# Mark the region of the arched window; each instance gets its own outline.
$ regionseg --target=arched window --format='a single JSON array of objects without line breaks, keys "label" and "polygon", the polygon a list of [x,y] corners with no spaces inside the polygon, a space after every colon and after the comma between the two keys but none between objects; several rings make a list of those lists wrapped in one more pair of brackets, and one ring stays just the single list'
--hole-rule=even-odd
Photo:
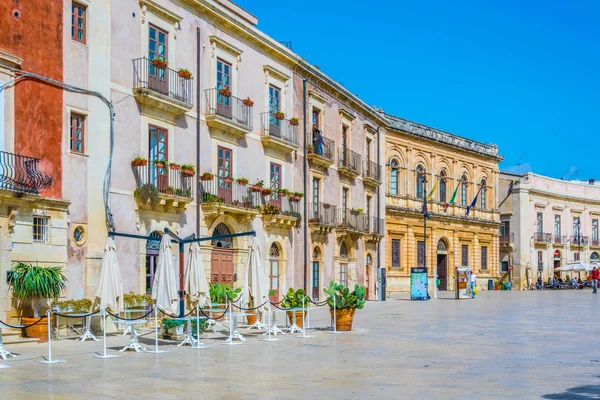
[{"label": "arched window", "polygon": [[424,170],[422,165],[418,165],[416,169],[416,197],[420,199],[422,199],[424,195],[423,190]]},{"label": "arched window", "polygon": [[313,257],[312,266],[312,295],[313,301],[317,301],[319,298],[320,275],[319,271],[320,267],[320,251],[318,247],[314,247],[312,257]]},{"label": "arched window", "polygon": [[[340,262],[340,274],[339,276],[340,282],[344,287],[348,287],[348,265],[347,260],[343,260],[345,261]],[[348,252],[347,247],[345,242],[342,242],[340,246],[340,257],[344,259],[348,258]]]},{"label": "arched window", "polygon": [[273,301],[278,301],[279,297],[279,273],[280,255],[280,251],[279,246],[275,243],[273,243],[270,248],[269,257],[270,269],[269,267],[270,289],[274,292],[270,299]]},{"label": "arched window", "polygon": [[439,201],[442,203],[446,203],[446,187],[447,189],[446,183],[447,175],[445,170],[440,171],[440,175],[439,180],[440,178],[439,187]]},{"label": "arched window", "polygon": [[466,174],[463,174],[461,178],[461,205],[465,207],[467,206],[467,195],[468,187],[467,178]]},{"label": "arched window", "polygon": [[392,159],[390,163],[391,170],[390,171],[390,194],[393,195],[398,195],[399,175],[399,164],[397,160],[396,159]]},{"label": "arched window", "polygon": [[447,247],[445,241],[440,239],[438,242],[437,247],[437,251],[440,252],[444,253],[447,252]]},{"label": "arched window", "polygon": [[[231,238],[211,240],[211,244],[213,247],[228,248],[233,248],[233,242]],[[215,228],[213,232],[213,236],[229,235],[231,233],[228,227],[224,223],[219,223]]]},{"label": "arched window", "polygon": [[486,181],[484,178],[481,182],[481,188],[480,201],[480,205],[481,209],[486,209],[486,189],[487,191],[486,185]]},{"label": "arched window", "polygon": [[593,252],[590,257],[590,260],[593,261],[600,261],[600,257],[598,253],[597,252]]}]

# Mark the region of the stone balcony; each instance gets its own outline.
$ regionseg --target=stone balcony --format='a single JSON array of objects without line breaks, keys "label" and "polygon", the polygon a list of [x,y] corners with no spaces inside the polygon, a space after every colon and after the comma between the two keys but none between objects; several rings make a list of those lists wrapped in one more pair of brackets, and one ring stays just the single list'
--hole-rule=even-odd
[{"label": "stone balcony", "polygon": [[262,133],[261,140],[265,148],[274,150],[284,154],[289,154],[298,149],[298,144],[297,125],[293,125],[287,118],[280,119],[276,118],[275,114],[269,113],[261,113],[262,129]]},{"label": "stone balcony", "polygon": [[339,148],[338,171],[339,175],[348,179],[353,179],[360,175],[361,171],[361,158],[358,153],[354,152],[347,148]]},{"label": "stone balcony", "polygon": [[199,188],[199,192],[201,207],[205,218],[209,226],[220,214],[226,214],[231,216],[240,222],[245,223],[250,221],[259,215],[260,208],[263,202],[263,197],[260,189],[254,188],[250,185],[241,185],[229,179],[214,177],[213,179],[200,181]]},{"label": "stone balcony", "polygon": [[210,129],[210,134],[217,137],[228,140],[236,140],[243,137],[252,131],[253,127],[253,106],[246,100],[240,99],[231,95],[222,94],[222,90],[214,88],[205,90],[207,107],[205,113],[206,122]]},{"label": "stone balcony", "polygon": [[[335,154],[334,141],[323,137],[320,140],[324,143],[319,143],[317,138],[311,139],[312,145],[309,145],[307,149],[307,160],[310,168],[317,171],[329,168],[329,167],[335,163]],[[317,134],[314,132],[313,136]]]},{"label": "stone balcony", "polygon": [[[170,212],[180,212],[186,208],[188,204],[192,202],[193,198],[193,182],[194,173],[181,170],[178,164],[169,165],[168,161],[156,164],[144,160],[143,165],[132,165],[136,188],[134,195],[140,210]],[[158,202],[153,198],[154,194],[158,196]]]},{"label": "stone balcony", "polygon": [[[477,208],[472,208],[468,217],[466,214],[467,206],[451,205],[446,208],[446,204],[436,201],[428,201],[428,209],[431,215],[444,217],[498,224],[500,223],[500,216],[498,212],[493,210],[485,210]],[[423,205],[423,200],[412,196],[402,195],[394,195],[386,194],[386,208],[391,210],[400,211],[407,211],[411,213],[421,213]]]}]

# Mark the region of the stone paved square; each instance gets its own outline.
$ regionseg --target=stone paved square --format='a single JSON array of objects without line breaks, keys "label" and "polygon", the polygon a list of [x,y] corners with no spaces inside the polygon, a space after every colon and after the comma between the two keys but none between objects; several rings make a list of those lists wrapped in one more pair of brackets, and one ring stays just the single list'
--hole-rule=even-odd
[{"label": "stone paved square", "polygon": [[[279,342],[268,343],[251,334],[245,344],[238,346],[223,346],[222,335],[211,335],[204,343],[214,345],[212,349],[196,350],[168,345],[162,347],[170,352],[161,354],[121,354],[121,358],[102,360],[93,358],[94,352],[101,351],[102,342],[79,343],[69,339],[53,342],[53,355],[68,362],[50,366],[37,363],[46,353],[45,344],[27,344],[10,347],[20,357],[0,363],[13,368],[0,370],[2,398],[56,399],[97,398],[155,398],[166,399],[188,397],[223,399],[258,398],[290,399],[337,398],[410,398],[421,399],[502,398],[590,399],[600,397],[600,350],[597,343],[600,332],[597,313],[600,298],[587,290],[508,292],[481,292],[475,300],[454,300],[450,292],[442,293],[439,300],[426,302],[410,302],[405,294],[383,302],[369,302],[364,310],[357,311],[353,332],[334,335],[322,330],[310,332],[315,337],[304,339],[284,335]],[[311,313],[312,325],[323,327],[328,325],[328,309],[321,308]],[[109,336],[109,347],[112,353],[127,341],[124,336]],[[145,332],[142,341],[150,347],[153,343],[152,332]]]}]

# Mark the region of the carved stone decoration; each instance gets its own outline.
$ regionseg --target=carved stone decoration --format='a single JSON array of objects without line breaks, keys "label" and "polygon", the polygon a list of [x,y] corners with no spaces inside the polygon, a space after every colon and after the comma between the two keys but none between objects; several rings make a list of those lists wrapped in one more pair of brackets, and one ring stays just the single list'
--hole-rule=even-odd
[{"label": "carved stone decoration", "polygon": [[15,209],[11,209],[9,210],[8,221],[8,228],[10,233],[14,233],[14,228],[16,225],[16,220],[17,210]]},{"label": "carved stone decoration", "polygon": [[146,4],[142,4],[141,7],[141,24],[145,24],[145,23],[147,19],[147,8]]}]

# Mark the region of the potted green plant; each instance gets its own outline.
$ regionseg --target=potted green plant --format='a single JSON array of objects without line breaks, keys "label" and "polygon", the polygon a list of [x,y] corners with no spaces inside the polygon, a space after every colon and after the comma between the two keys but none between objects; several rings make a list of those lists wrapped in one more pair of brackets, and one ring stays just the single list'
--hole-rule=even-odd
[{"label": "potted green plant", "polygon": [[168,318],[164,318],[161,323],[163,330],[164,328],[165,335],[171,336],[181,335],[184,333],[184,329],[185,321],[181,320],[175,320]]},{"label": "potted green plant", "polygon": [[134,198],[139,202],[143,204],[149,202],[154,209],[159,203],[159,194],[158,189],[152,183],[147,183],[138,188],[134,192]]},{"label": "potted green plant", "polygon": [[225,183],[232,183],[234,180],[234,178],[230,177],[224,177],[223,180]]},{"label": "potted green plant", "polygon": [[244,105],[251,107],[254,105],[254,102],[248,97],[242,101]]},{"label": "potted green plant", "polygon": [[166,191],[165,189],[165,194],[169,195],[173,195],[174,193],[174,187],[172,186],[167,186]]},{"label": "potted green plant", "polygon": [[[21,303],[22,308],[28,301],[31,306],[33,317],[28,317],[22,316],[22,324],[26,326],[34,324],[40,319],[42,307],[47,306],[50,299],[58,298],[66,288],[65,282],[68,281],[62,271],[62,267],[42,267],[24,263],[16,263],[8,273],[7,282],[14,295]],[[23,329],[26,337],[39,338],[41,342],[46,342],[48,338],[48,325],[45,321]],[[22,309],[22,313],[26,312]]]},{"label": "potted green plant", "polygon": [[229,283],[224,284],[222,283],[211,283],[209,290],[209,295],[211,300],[211,304],[219,306],[211,306],[212,310],[216,312],[220,315],[225,309],[225,305],[228,301],[228,299],[237,300],[242,290],[242,288],[233,289]]},{"label": "potted green plant", "polygon": [[249,179],[241,177],[243,178],[239,178],[235,181],[239,184],[243,186],[246,186],[248,182],[248,180]]},{"label": "potted green plant", "polygon": [[231,96],[232,93],[229,87],[224,87],[219,90],[219,92],[220,94],[227,97]]},{"label": "potted green plant", "polygon": [[203,181],[210,181],[214,180],[214,174],[213,174],[209,172],[205,172],[200,176],[200,180]]},{"label": "potted green plant", "polygon": [[282,111],[278,111],[275,113],[275,117],[280,120],[283,120],[285,117],[285,113],[282,112]]},{"label": "potted green plant", "polygon": [[192,78],[192,74],[188,69],[184,69],[182,68],[178,70],[178,76],[184,79],[190,79]]},{"label": "potted green plant", "polygon": [[167,163],[166,162],[165,160],[160,160],[156,159],[152,161],[154,162],[153,163],[156,168],[165,168]]},{"label": "potted green plant", "polygon": [[142,158],[140,157],[136,157],[135,159],[131,161],[132,168],[133,167],[147,166],[147,159]]},{"label": "potted green plant", "polygon": [[152,305],[152,300],[150,294],[137,294],[133,292],[124,293],[123,297],[124,307],[129,310],[134,309],[140,309],[140,311],[145,311],[146,306]]},{"label": "potted green plant", "polygon": [[158,57],[154,59],[151,62],[153,66],[160,69],[164,69],[167,68],[168,64],[168,62],[162,57]]},{"label": "potted green plant", "polygon": [[192,197],[192,192],[191,188],[189,188],[185,190],[185,197]]},{"label": "potted green plant", "polygon": [[190,164],[182,164],[181,167],[181,174],[186,177],[190,177],[195,175],[195,166]]},{"label": "potted green plant", "polygon": [[[304,309],[309,308],[310,304],[309,298],[306,294],[305,290],[301,288],[297,290],[292,289],[294,288],[289,288],[281,303],[281,307],[286,309],[293,308],[302,308],[304,303]],[[290,324],[294,323],[294,313],[295,315],[295,321],[298,327],[302,328],[304,319],[306,314],[306,311],[299,310],[295,311],[289,310],[287,314]]]},{"label": "potted green plant", "polygon": [[260,180],[254,184],[251,188],[252,191],[255,192],[262,192],[262,190],[264,186],[264,181]]},{"label": "potted green plant", "polygon": [[283,188],[279,188],[281,189],[278,189],[278,192],[280,196],[288,196],[290,192],[289,191],[289,190]]},{"label": "potted green plant", "polygon": [[364,210],[361,208],[357,208],[356,211],[359,215],[362,215]]},{"label": "potted green plant", "polygon": [[174,163],[170,163],[169,166],[171,170],[180,170],[181,166],[181,165]]},{"label": "potted green plant", "polygon": [[328,288],[324,288],[324,291],[328,296],[327,300],[330,307],[331,318],[334,319],[334,315],[335,313],[336,331],[350,331],[352,328],[353,319],[355,310],[364,308],[366,301],[366,288],[363,286],[355,285],[354,290],[352,291],[342,285],[331,281]]},{"label": "potted green plant", "polygon": [[290,119],[290,124],[294,126],[298,126],[299,124],[299,119],[295,117],[294,117]]},{"label": "potted green plant", "polygon": [[303,195],[303,193],[299,192],[295,192],[294,195],[294,200],[296,201],[300,201],[302,199]]},{"label": "potted green plant", "polygon": [[281,210],[276,206],[269,203],[266,203],[264,207],[262,209],[262,213],[266,215],[279,215]]},{"label": "potted green plant", "polygon": [[264,188],[261,190],[261,194],[264,196],[268,196],[272,194],[273,194],[273,190],[269,188]]}]

